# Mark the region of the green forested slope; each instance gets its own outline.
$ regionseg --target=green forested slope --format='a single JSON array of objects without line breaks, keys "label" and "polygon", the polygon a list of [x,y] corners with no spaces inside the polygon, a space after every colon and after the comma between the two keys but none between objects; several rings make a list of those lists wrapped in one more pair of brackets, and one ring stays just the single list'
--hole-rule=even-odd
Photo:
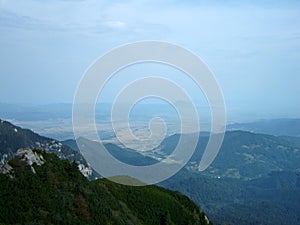
[{"label": "green forested slope", "polygon": [[152,186],[135,187],[119,185],[105,179],[101,179],[94,181],[89,181],[79,172],[75,163],[71,164],[66,160],[60,160],[56,155],[39,150],[33,150],[42,156],[45,162],[41,167],[33,163],[35,174],[31,170],[30,166],[19,158],[14,158],[8,163],[13,169],[7,174],[0,174],[0,224],[115,224],[151,224],[155,225],[160,224],[207,224],[204,213],[200,212],[199,208],[191,201],[186,197],[176,192],[166,190],[160,187]]}]

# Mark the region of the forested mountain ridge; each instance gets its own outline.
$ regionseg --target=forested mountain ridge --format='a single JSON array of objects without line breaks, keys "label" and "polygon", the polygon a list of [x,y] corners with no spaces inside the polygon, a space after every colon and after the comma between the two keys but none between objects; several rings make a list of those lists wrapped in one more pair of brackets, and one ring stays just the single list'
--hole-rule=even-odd
[{"label": "forested mountain ridge", "polygon": [[192,171],[182,170],[174,176],[165,181],[160,184],[162,187],[177,191],[189,197],[201,207],[215,224],[224,225],[222,224],[241,225],[257,224],[272,225],[281,225],[300,224],[300,172],[282,171],[271,172],[267,176],[250,180],[245,180],[233,178],[213,178],[209,176],[191,172]]},{"label": "forested mountain ridge", "polygon": [[[248,180],[266,176],[273,171],[300,171],[300,138],[287,136],[281,137],[263,134],[258,134],[245,131],[227,131],[225,134],[224,140],[218,154],[212,164],[201,174],[204,174],[215,178],[220,177],[235,178]],[[190,134],[191,135],[198,135],[200,136],[198,144],[194,153],[186,167],[189,171],[198,172],[198,166],[208,141],[208,135]],[[177,144],[181,135],[187,135],[185,134],[175,134],[165,139],[158,148],[154,149],[154,151],[163,156],[171,153]]]},{"label": "forested mountain ridge", "polygon": [[170,224],[191,225],[204,225],[211,224],[206,217],[192,201],[177,192],[169,191],[156,186],[147,186],[137,187],[120,185],[104,179],[89,181],[79,172],[76,163],[71,163],[66,160],[60,160],[54,153],[48,153],[39,149],[22,149],[18,151],[18,155],[9,161],[0,175],[1,188],[0,191],[0,224],[73,224],[130,224],[135,225],[140,224],[155,225],[159,224],[164,225]]},{"label": "forested mountain ridge", "polygon": [[[208,141],[208,135],[199,134],[188,134],[191,135],[199,135],[200,137],[197,147],[189,162],[184,169],[166,181],[160,183],[163,187],[178,191],[188,196],[202,208],[212,220],[216,224],[246,225],[250,224],[279,225],[300,224],[300,138],[296,137],[267,135],[237,130],[239,131],[227,131],[218,155],[208,169],[202,172],[198,172],[198,165]],[[172,152],[182,134],[175,134],[165,139],[157,149],[155,149],[156,153],[164,156]]]},{"label": "forested mountain ridge", "polygon": [[0,166],[5,164],[6,162],[12,158],[19,148],[27,148],[25,147],[34,148],[43,148],[48,152],[52,152],[56,154],[61,159],[68,159],[70,162],[75,161],[79,164],[79,167],[81,171],[86,177],[91,178],[97,176],[90,166],[89,168],[87,163],[80,153],[75,151],[68,146],[57,140],[41,136],[28,129],[24,129],[20,127],[14,125],[9,122],[0,119]]}]

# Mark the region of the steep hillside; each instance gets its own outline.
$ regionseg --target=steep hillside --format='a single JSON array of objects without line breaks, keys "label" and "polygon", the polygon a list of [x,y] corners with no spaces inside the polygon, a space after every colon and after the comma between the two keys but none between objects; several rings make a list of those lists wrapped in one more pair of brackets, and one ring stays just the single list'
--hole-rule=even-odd
[{"label": "steep hillside", "polygon": [[[108,144],[104,144],[105,147],[110,154],[120,161],[131,165],[140,166],[150,165],[158,162],[158,161],[150,157],[142,155],[142,154],[132,149],[126,148],[122,148],[116,145],[111,143],[106,143]],[[75,140],[70,139],[68,140],[62,142],[62,143],[70,147],[76,151],[80,151],[77,145]],[[88,145],[92,147],[95,143],[97,146],[96,142],[85,139],[84,141],[86,145]]]},{"label": "steep hillside", "polygon": [[300,224],[300,172],[273,172],[266,176],[261,178],[255,179],[249,181],[245,180],[229,178],[213,178],[189,171],[183,170],[173,177],[159,184],[168,189],[179,191],[186,195],[199,205],[206,213],[213,222],[220,225],[226,224],[237,225],[261,224],[268,225],[281,225]]},{"label": "steep hillside", "polygon": [[154,186],[146,186],[140,187],[124,186],[113,183],[105,179],[101,179],[94,181],[89,181],[78,171],[76,162],[71,164],[66,160],[60,160],[55,154],[49,153],[39,150],[24,149],[18,151],[17,156],[11,160],[1,171],[0,176],[1,187],[0,192],[0,224],[105,224],[150,224],[156,225],[161,224],[188,224],[192,225],[203,224],[208,224],[207,219],[195,204],[186,197],[178,193]]},{"label": "steep hillside", "polygon": [[0,120],[0,166],[5,164],[9,160],[12,158],[19,148],[27,148],[25,147],[34,148],[43,148],[48,152],[52,152],[56,154],[61,159],[68,159],[70,162],[75,161],[78,163],[82,173],[87,177],[91,178],[95,175],[92,170],[88,165],[80,153],[75,151],[68,146],[54,139],[49,138],[41,136],[35,133],[30,130],[21,128],[10,123],[6,121]]},{"label": "steep hillside", "polygon": [[[201,135],[197,148],[186,168],[181,171],[174,176],[160,184],[164,187],[173,190],[179,191],[189,197],[199,205],[216,224],[247,225],[251,224],[278,225],[300,224],[300,139],[296,137],[280,137],[243,131],[231,131],[226,133],[221,149],[215,160],[207,170],[200,173],[197,168],[208,140],[207,136]],[[174,135],[165,139],[159,147],[155,149],[156,153],[163,156],[172,152],[181,135]]]},{"label": "steep hillside", "polygon": [[[278,137],[270,135],[259,134],[243,131],[229,131],[231,132],[226,132],[225,137],[218,155],[210,166],[205,172],[203,173],[212,177],[222,177],[248,179],[253,179],[268,175],[271,171],[300,171],[300,138],[292,137]],[[186,168],[197,173],[198,166],[209,138],[205,135],[201,135],[195,152]],[[181,135],[176,134],[165,139],[159,147],[155,149],[156,154],[165,155],[173,151]]]}]

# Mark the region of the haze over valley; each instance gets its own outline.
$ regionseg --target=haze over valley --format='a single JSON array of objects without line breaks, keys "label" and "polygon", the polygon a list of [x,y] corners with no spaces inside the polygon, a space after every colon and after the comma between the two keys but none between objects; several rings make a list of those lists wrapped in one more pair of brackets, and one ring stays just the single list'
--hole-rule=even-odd
[{"label": "haze over valley", "polygon": [[23,0],[0,0],[0,225],[16,224],[153,225],[300,225],[300,84],[300,1],[253,1],[221,0],[179,1],[174,0],[158,1],[141,0],[119,1],[89,0]]}]

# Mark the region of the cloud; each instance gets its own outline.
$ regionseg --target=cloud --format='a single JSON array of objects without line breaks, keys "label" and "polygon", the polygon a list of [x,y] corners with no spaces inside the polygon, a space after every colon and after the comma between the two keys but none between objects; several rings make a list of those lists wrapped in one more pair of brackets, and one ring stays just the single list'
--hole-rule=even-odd
[{"label": "cloud", "polygon": [[110,28],[124,28],[126,25],[126,23],[121,21],[107,21],[103,23],[104,25]]},{"label": "cloud", "polygon": [[91,32],[98,33],[109,32],[114,31],[118,29],[123,29],[126,27],[126,23],[121,21],[108,21],[98,22],[98,21],[87,23],[61,22],[49,21],[22,15],[6,10],[0,9],[0,28],[8,28],[28,30],[32,30],[41,31],[45,30],[49,31],[66,32],[71,32],[84,33]]},{"label": "cloud", "polygon": [[0,26],[5,27],[13,27],[18,28],[26,26],[27,27],[32,27],[38,24],[38,20],[35,19],[28,16],[26,16],[18,15],[12,12],[0,9]]},{"label": "cloud", "polygon": [[36,18],[29,16],[24,15],[15,13],[7,10],[4,10],[0,9],[0,28],[10,28],[17,29],[30,30],[45,31],[43,30],[52,31],[65,31],[67,27],[63,24],[56,24],[50,21],[47,21]]}]

